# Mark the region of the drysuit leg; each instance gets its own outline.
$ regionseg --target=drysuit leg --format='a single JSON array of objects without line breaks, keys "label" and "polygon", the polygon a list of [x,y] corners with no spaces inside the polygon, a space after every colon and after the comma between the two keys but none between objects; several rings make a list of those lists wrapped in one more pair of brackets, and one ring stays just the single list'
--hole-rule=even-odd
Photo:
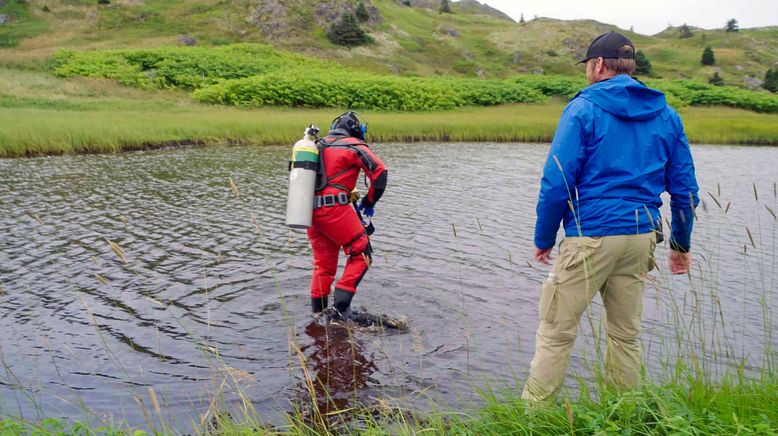
[{"label": "drysuit leg", "polygon": [[332,284],[337,272],[338,259],[340,246],[315,227],[310,227],[307,232],[312,247],[314,259],[314,268],[311,283],[311,295],[312,299],[325,299],[329,296]]},{"label": "drysuit leg", "polygon": [[355,293],[357,288],[367,271],[372,260],[371,255],[372,251],[368,237],[364,232],[354,240],[343,247],[344,253],[348,256],[346,265],[342,276],[336,285],[336,289],[343,290],[348,292]]}]

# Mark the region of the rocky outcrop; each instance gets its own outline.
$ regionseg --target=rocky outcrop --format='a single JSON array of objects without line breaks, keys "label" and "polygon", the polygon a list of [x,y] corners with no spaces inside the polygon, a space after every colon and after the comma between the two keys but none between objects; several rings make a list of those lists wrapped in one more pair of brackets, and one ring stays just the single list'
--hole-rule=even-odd
[{"label": "rocky outcrop", "polygon": [[[308,0],[249,0],[249,14],[248,21],[262,32],[264,39],[275,40],[311,31],[310,26],[315,25],[327,29],[342,16],[343,12],[355,13],[357,3],[352,0],[332,0],[324,2],[312,2]],[[379,9],[371,4],[370,0],[363,0],[370,19],[363,25],[374,26],[384,23]],[[307,12],[301,15],[301,11]]]},{"label": "rocky outcrop", "polygon": [[753,90],[761,89],[763,82],[761,79],[754,77],[748,76],[744,76],[743,79],[744,84],[749,88]]},{"label": "rocky outcrop", "polygon": [[280,0],[255,0],[250,8],[250,12],[249,21],[260,30],[263,36],[267,39],[274,39],[288,34],[291,26],[287,22],[288,11]]},{"label": "rocky outcrop", "polygon": [[178,39],[179,44],[185,46],[193,46],[197,44],[197,40],[194,38],[190,36],[186,35],[180,35]]},{"label": "rocky outcrop", "polygon": [[[318,25],[326,28],[341,17],[345,13],[355,13],[356,9],[356,2],[345,0],[333,0],[333,1],[317,3],[314,8],[314,18]],[[380,13],[379,9],[372,5],[369,0],[365,0],[364,3],[370,17],[366,25],[371,26],[382,24],[384,21]]]},{"label": "rocky outcrop", "polygon": [[476,0],[462,0],[456,3],[455,3],[462,12],[486,15],[503,20],[514,22],[514,21],[511,17],[499,10],[482,3]]},{"label": "rocky outcrop", "polygon": [[7,14],[0,14],[0,25],[4,25],[10,22],[10,16]]}]

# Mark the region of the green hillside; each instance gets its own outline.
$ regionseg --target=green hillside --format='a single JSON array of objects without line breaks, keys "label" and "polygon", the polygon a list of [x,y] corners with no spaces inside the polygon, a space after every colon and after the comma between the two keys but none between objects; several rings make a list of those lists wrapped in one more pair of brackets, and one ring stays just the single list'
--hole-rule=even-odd
[{"label": "green hillside", "polygon": [[[117,151],[175,144],[246,143],[284,143],[295,140],[301,124],[326,122],[345,108],[359,109],[377,123],[370,136],[377,141],[548,141],[552,135],[564,102],[587,84],[581,66],[576,63],[593,37],[615,27],[589,20],[565,21],[541,18],[518,24],[502,13],[472,0],[452,3],[452,14],[438,12],[439,0],[366,0],[362,25],[374,42],[350,49],[329,42],[327,33],[344,12],[354,12],[360,0],[151,0],[0,0],[0,157],[61,153]],[[778,27],[730,32],[694,29],[693,37],[681,39],[677,28],[650,37],[625,31],[649,57],[655,72],[645,82],[665,92],[669,103],[681,112],[692,142],[778,144],[778,96],[759,88],[759,81],[778,59]],[[718,62],[713,66],[700,65],[702,49],[712,45]],[[717,71],[728,86],[712,86],[706,80]]]},{"label": "green hillside", "polygon": [[[514,73],[541,73],[574,74],[582,72],[575,64],[593,36],[616,27],[590,20],[565,21],[541,18],[518,24],[500,13],[473,0],[453,2],[453,14],[439,14],[436,0],[409,0],[410,7],[399,0],[364,0],[371,17],[363,25],[374,39],[374,44],[350,49],[337,46],[326,40],[326,32],[344,11],[354,11],[358,0],[334,0],[325,3],[308,0],[111,0],[109,4],[98,4],[98,0],[0,0],[0,12],[10,17],[9,22],[0,26],[0,47],[6,47],[2,57],[5,63],[43,60],[59,49],[132,48],[178,45],[182,36],[192,37],[198,45],[220,45],[239,42],[257,42],[378,73],[409,75],[453,74],[492,77],[504,77]],[[778,62],[778,26],[727,33],[722,29],[710,30],[694,29],[694,37],[681,39],[678,29],[669,29],[655,36],[639,35],[623,30],[649,57],[657,76],[665,78],[693,78],[706,80],[717,70],[730,85],[756,87],[766,70]],[[713,46],[717,60],[716,66],[706,67],[699,62],[704,46]]]}]

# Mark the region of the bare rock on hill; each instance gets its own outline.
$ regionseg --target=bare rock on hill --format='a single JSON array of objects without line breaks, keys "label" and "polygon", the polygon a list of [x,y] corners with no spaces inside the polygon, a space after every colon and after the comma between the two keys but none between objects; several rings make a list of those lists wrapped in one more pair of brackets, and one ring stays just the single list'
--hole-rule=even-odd
[{"label": "bare rock on hill", "polygon": [[406,0],[406,1],[398,0],[399,3],[403,4],[407,1],[409,3],[410,7],[422,8],[429,9],[434,9],[440,6],[440,0]]},{"label": "bare rock on hill", "polygon": [[290,27],[286,20],[288,13],[287,9],[280,0],[254,0],[250,8],[250,12],[249,21],[260,30],[265,38],[272,39],[284,36],[288,32]]},{"label": "bare rock on hill", "polygon": [[194,38],[190,36],[186,35],[180,35],[178,39],[179,44],[185,46],[193,46],[197,44],[197,40]]},{"label": "bare rock on hill", "polygon": [[746,86],[751,89],[756,90],[760,89],[762,87],[763,81],[760,79],[756,77],[746,76],[744,76],[743,81]]},{"label": "bare rock on hill", "polygon": [[521,58],[521,53],[517,51],[513,53],[513,64],[517,64],[520,62]]},{"label": "bare rock on hill", "polygon": [[442,34],[447,35],[453,37],[459,37],[460,33],[454,28],[452,27],[448,27],[442,26],[438,28],[438,31]]},{"label": "bare rock on hill", "polygon": [[380,13],[380,11],[377,7],[370,5],[365,4],[370,17],[369,22],[372,25],[376,25],[381,24],[384,22],[383,18]]},{"label": "bare rock on hill", "polygon": [[0,25],[4,25],[10,22],[10,16],[7,14],[0,14]]},{"label": "bare rock on hill", "polygon": [[[354,14],[356,10],[356,6],[352,1],[336,0],[331,0],[333,1],[317,3],[314,8],[314,18],[319,25],[325,28],[338,20],[345,13],[349,13]],[[382,24],[384,21],[380,13],[379,9],[374,6],[368,1],[363,1],[368,12],[369,18],[367,24],[371,26]]]},{"label": "bare rock on hill", "polygon": [[455,4],[464,12],[486,15],[503,20],[514,22],[514,21],[511,17],[499,10],[485,4],[483,4],[476,0],[461,0]]},{"label": "bare rock on hill", "polygon": [[6,2],[5,0],[0,0],[0,7],[4,7],[5,6]]}]

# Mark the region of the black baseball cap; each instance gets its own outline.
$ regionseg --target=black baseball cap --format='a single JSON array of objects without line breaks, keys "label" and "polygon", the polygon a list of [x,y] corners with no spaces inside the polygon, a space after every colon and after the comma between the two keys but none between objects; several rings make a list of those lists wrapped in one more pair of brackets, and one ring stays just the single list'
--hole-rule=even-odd
[{"label": "black baseball cap", "polygon": [[[593,58],[601,57],[605,59],[620,59],[618,58],[634,59],[634,46],[632,42],[623,35],[614,31],[609,31],[598,36],[592,41],[587,50],[586,57],[578,62],[583,63]],[[632,56],[620,56],[620,48],[624,45],[628,45],[632,47]]]}]

